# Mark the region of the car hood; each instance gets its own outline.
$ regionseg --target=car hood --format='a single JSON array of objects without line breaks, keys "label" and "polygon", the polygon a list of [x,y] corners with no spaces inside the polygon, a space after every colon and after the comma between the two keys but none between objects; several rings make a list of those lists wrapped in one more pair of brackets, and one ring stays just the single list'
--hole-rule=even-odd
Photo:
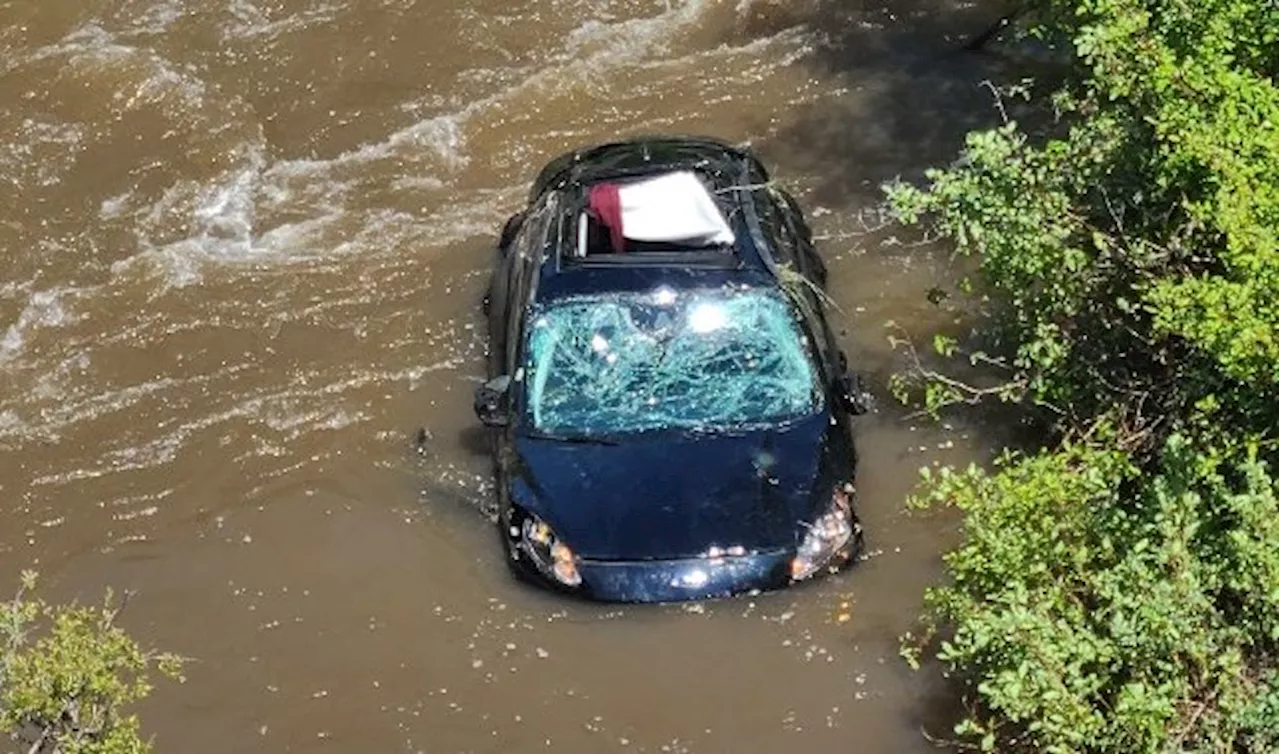
[{"label": "car hood", "polygon": [[726,434],[657,433],[651,436],[643,434],[612,445],[517,437],[512,493],[516,502],[541,516],[573,550],[586,559],[637,560],[702,556],[712,546],[756,551],[795,546],[800,522],[811,520],[824,497],[815,493],[817,484],[830,484],[824,471],[834,429],[825,411],[815,416],[780,427]]}]

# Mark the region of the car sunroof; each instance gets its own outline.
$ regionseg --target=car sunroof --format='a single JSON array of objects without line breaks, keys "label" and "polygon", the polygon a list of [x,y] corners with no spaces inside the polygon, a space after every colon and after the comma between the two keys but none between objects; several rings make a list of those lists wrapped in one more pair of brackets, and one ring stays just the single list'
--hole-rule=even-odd
[{"label": "car sunroof", "polygon": [[625,180],[603,180],[584,187],[581,209],[577,212],[572,238],[563,239],[562,254],[575,263],[627,264],[633,262],[656,263],[696,263],[722,265],[733,262],[736,237],[720,205],[704,181],[692,171],[678,170]]}]

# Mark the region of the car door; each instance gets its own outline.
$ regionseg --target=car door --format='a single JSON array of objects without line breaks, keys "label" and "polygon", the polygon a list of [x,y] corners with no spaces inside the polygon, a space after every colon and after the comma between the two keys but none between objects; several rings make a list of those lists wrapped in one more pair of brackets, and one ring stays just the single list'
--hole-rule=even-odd
[{"label": "car door", "polygon": [[537,206],[529,212],[519,233],[511,245],[508,255],[511,261],[508,301],[502,325],[503,335],[500,343],[495,341],[493,350],[501,362],[500,374],[514,374],[518,366],[520,343],[528,310],[531,304],[539,272],[547,252],[554,240],[551,236],[559,198],[553,193],[541,198]]},{"label": "car door", "polygon": [[771,187],[766,193],[769,207],[761,211],[762,223],[765,211],[771,214],[771,222],[777,223],[775,244],[779,252],[780,260],[793,265],[813,285],[801,293],[809,305],[804,312],[807,328],[812,335],[815,352],[824,381],[831,384],[845,375],[848,365],[846,356],[837,343],[827,318],[823,292],[827,278],[827,269],[813,242],[812,234],[797,203],[788,191],[779,187]]},{"label": "car door", "polygon": [[800,272],[800,267],[798,255],[799,247],[797,240],[786,222],[781,206],[774,196],[774,188],[760,188],[751,193],[757,217],[763,234],[769,246],[769,250],[777,264]]},{"label": "car door", "polygon": [[524,215],[520,225],[510,240],[500,245],[498,266],[494,274],[490,292],[489,321],[490,344],[489,353],[489,373],[491,377],[509,373],[507,354],[512,315],[523,308],[524,294],[520,286],[528,267],[529,249],[532,239],[541,235],[540,215],[531,212]]},{"label": "car door", "polygon": [[506,336],[507,317],[511,307],[512,289],[512,281],[515,276],[519,255],[513,251],[518,242],[518,241],[499,247],[497,264],[492,276],[486,300],[487,305],[489,344],[488,373],[491,378],[503,373]]},{"label": "car door", "polygon": [[824,261],[819,254],[814,243],[812,232],[796,200],[787,190],[779,187],[774,189],[775,197],[779,204],[778,208],[789,236],[796,245],[799,271],[821,288],[825,288],[827,280],[827,269]]}]

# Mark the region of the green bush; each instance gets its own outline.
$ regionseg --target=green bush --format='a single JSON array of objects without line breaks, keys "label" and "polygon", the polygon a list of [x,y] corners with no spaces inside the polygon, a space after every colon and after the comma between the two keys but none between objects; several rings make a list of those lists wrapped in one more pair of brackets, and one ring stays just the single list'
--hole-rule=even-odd
[{"label": "green bush", "polygon": [[1001,383],[977,385],[915,365],[895,380],[896,393],[923,401],[928,412],[991,398],[1022,404],[1046,431],[1043,451],[1005,455],[994,469],[928,473],[917,506],[953,505],[963,513],[964,541],[945,558],[951,581],[926,595],[925,632],[903,645],[910,658],[937,642],[939,656],[964,689],[968,711],[956,732],[986,750],[1071,752],[1276,751],[1279,550],[1276,411],[1280,403],[1280,350],[1277,345],[1280,205],[1278,175],[1277,5],[1249,0],[1036,0],[1022,31],[1066,48],[1070,62],[1061,88],[1039,99],[1034,130],[1012,122],[969,136],[962,157],[948,169],[929,171],[927,186],[889,186],[889,202],[903,222],[927,224],[979,262],[977,278],[960,286],[986,323],[967,342],[935,337],[935,351],[999,370]]},{"label": "green bush", "polygon": [[[1279,196],[1277,189],[1276,4],[1245,0],[1212,0],[1194,3],[1123,0],[1061,0],[1040,5],[1054,36],[1074,39],[1079,75],[1051,97],[1058,119],[1047,128],[1054,137],[1033,139],[1014,122],[969,136],[962,158],[950,169],[929,171],[929,187],[891,186],[890,204],[908,224],[927,218],[965,254],[980,257],[979,291],[992,314],[986,347],[1003,355],[1019,390],[1008,397],[1035,403],[1076,425],[1119,403],[1138,427],[1195,412],[1218,423],[1243,424],[1274,439],[1278,380],[1277,303]],[[935,401],[935,407],[961,397],[955,387]],[[1192,47],[1186,38],[1189,28],[1204,30]]]},{"label": "green bush", "polygon": [[973,692],[971,714],[958,731],[994,749],[1059,752],[1229,751],[1238,743],[1250,751],[1276,745],[1274,650],[1277,638],[1277,486],[1255,459],[1225,468],[1205,459],[1180,435],[1170,438],[1154,475],[1143,473],[1104,437],[1077,442],[1031,457],[1006,457],[993,475],[974,469],[929,475],[929,493],[917,505],[953,505],[965,513],[965,543],[945,557],[953,583],[928,592],[927,639],[950,628],[938,655]]},{"label": "green bush", "polygon": [[99,607],[53,606],[27,595],[34,585],[35,575],[26,571],[22,588],[12,601],[0,604],[0,733],[5,733],[30,754],[144,754],[152,749],[149,741],[140,738],[138,719],[123,709],[148,695],[151,690],[148,674],[153,669],[168,677],[179,678],[181,659],[144,650],[114,623],[120,608],[110,593]]}]

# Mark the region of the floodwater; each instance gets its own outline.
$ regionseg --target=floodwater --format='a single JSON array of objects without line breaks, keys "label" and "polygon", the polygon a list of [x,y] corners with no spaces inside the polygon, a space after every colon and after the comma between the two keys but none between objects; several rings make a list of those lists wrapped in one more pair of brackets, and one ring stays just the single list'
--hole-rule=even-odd
[{"label": "floodwater", "polygon": [[[143,641],[192,657],[185,685],[163,683],[140,711],[161,752],[934,752],[921,730],[945,731],[946,695],[936,671],[913,674],[897,659],[896,637],[909,627],[954,526],[946,517],[910,517],[900,507],[922,465],[983,459],[994,443],[989,428],[918,424],[890,404],[881,386],[899,361],[887,344],[886,320],[920,337],[957,316],[924,294],[954,276],[943,253],[881,228],[876,185],[952,157],[966,128],[994,121],[987,60],[954,52],[960,39],[987,24],[993,11],[938,1],[598,0],[12,0],[0,3],[0,415],[0,574],[6,591],[26,566],[41,570],[50,598],[95,600],[107,586],[136,592],[121,620]],[[616,607],[569,602],[511,582],[487,517],[493,489],[469,402],[484,363],[478,304],[495,232],[544,160],[571,147],[628,133],[695,131],[753,144],[807,207],[831,266],[835,321],[852,359],[879,387],[881,411],[860,421],[860,491],[870,557],[841,575],[785,592],[692,605]]]}]

